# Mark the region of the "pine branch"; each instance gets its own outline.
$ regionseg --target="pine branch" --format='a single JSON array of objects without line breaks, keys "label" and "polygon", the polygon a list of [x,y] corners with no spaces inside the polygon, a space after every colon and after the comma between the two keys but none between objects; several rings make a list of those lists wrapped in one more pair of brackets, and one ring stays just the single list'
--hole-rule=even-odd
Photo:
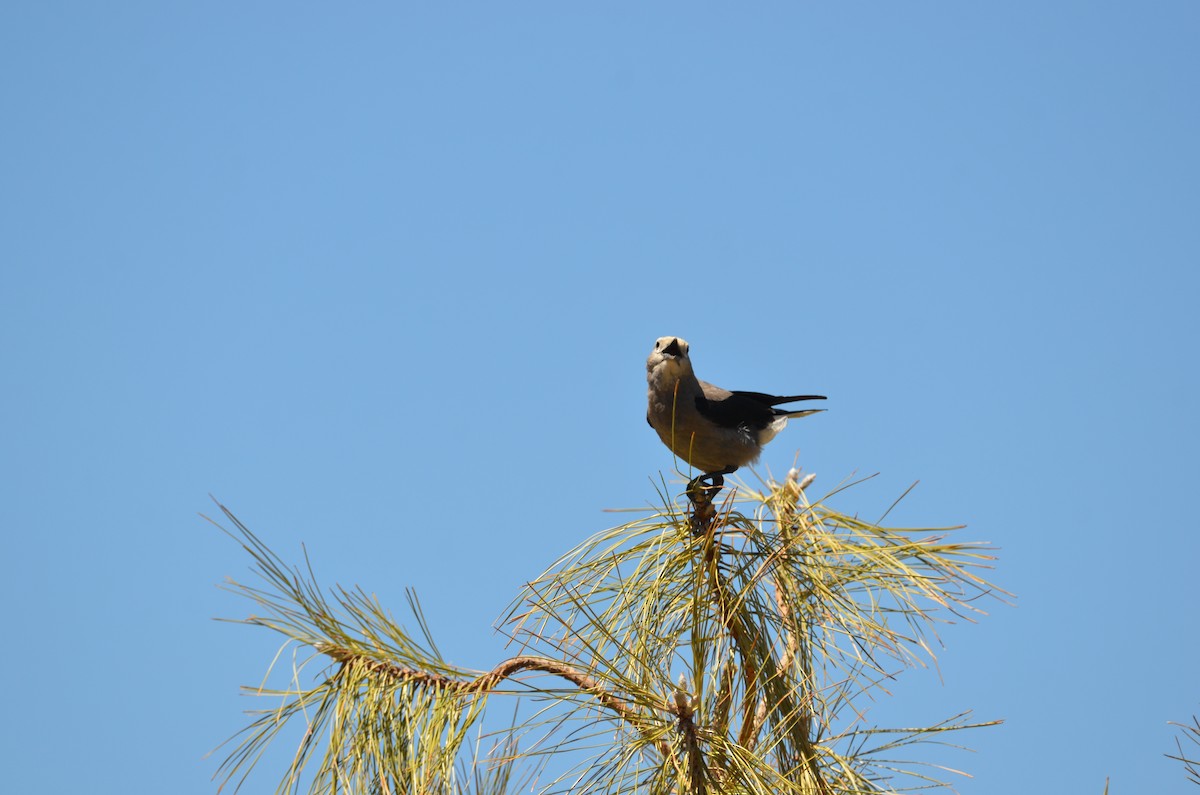
[{"label": "pine branch", "polygon": [[[733,792],[835,795],[896,789],[893,777],[911,775],[919,788],[940,782],[884,755],[947,732],[993,723],[966,724],[960,717],[928,728],[886,730],[868,726],[854,703],[902,666],[933,658],[928,641],[936,622],[980,613],[973,600],[997,592],[975,572],[992,561],[983,546],[945,541],[949,528],[901,530],[880,527],[806,500],[810,478],[790,477],[760,493],[739,485],[697,526],[697,511],[668,499],[646,517],[592,536],[528,585],[501,625],[519,647],[517,653],[483,673],[454,666],[440,655],[414,595],[408,599],[420,633],[414,637],[363,589],[320,589],[310,565],[290,568],[222,507],[265,585],[228,584],[261,609],[243,622],[269,628],[318,653],[292,666],[290,688],[250,691],[282,699],[249,726],[221,769],[227,782],[249,771],[284,724],[300,720],[306,729],[281,789],[298,792],[306,775],[311,792],[345,791],[459,793],[464,738],[494,695],[534,695],[551,706],[513,724],[504,745],[507,768],[489,781],[509,781],[513,764],[588,745],[578,762],[541,791],[687,793]],[[316,658],[336,665],[304,686],[300,673]],[[516,748],[516,737],[544,731],[526,752]],[[560,678],[571,687],[546,687],[540,677]]]},{"label": "pine branch", "polygon": [[[1186,752],[1180,738],[1175,739],[1178,755],[1165,754],[1169,758],[1183,763],[1185,772],[1189,781],[1200,786],[1200,752],[1196,751]],[[1193,745],[1200,747],[1200,719],[1193,715],[1191,724],[1171,723],[1181,729],[1181,734]]]},{"label": "pine branch", "polygon": [[349,650],[321,643],[316,650],[341,663],[358,662],[373,672],[399,682],[405,682],[467,696],[476,696],[496,690],[499,683],[527,670],[557,676],[574,684],[580,691],[595,697],[599,703],[619,717],[636,727],[641,721],[641,716],[622,700],[585,673],[563,662],[549,658],[530,656],[516,656],[500,662],[492,670],[477,677],[468,679],[453,678],[440,674],[417,670],[392,663],[365,658]]}]

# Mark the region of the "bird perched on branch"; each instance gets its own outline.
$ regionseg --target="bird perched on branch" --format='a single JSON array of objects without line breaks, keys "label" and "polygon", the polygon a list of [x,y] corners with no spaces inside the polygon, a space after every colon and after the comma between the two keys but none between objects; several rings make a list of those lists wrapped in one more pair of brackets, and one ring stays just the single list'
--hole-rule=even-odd
[{"label": "bird perched on branch", "polygon": [[708,479],[717,490],[725,483],[723,476],[757,460],[764,446],[785,427],[789,418],[809,416],[823,409],[788,411],[775,406],[805,400],[824,400],[821,395],[778,396],[755,392],[727,390],[697,379],[690,360],[688,343],[679,337],[663,337],[658,339],[647,361],[648,399],[647,421],[668,448],[703,473],[689,484],[689,491],[699,480]]}]

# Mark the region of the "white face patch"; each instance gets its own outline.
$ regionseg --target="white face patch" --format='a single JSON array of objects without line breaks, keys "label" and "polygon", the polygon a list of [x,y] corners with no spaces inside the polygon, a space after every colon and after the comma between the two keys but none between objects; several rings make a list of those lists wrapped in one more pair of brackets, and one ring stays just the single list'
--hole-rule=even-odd
[{"label": "white face patch", "polygon": [[[668,336],[659,338],[656,342],[654,348],[647,361],[647,371],[650,377],[660,380],[673,380],[681,377],[690,370],[690,363],[687,358],[688,346],[687,342],[681,338]],[[673,344],[680,350],[678,355],[663,352]]]},{"label": "white face patch", "polygon": [[673,341],[676,342],[680,351],[682,356],[687,356],[689,349],[689,345],[686,340],[679,337],[665,336],[657,339],[654,348],[655,352],[660,352],[669,346]]}]

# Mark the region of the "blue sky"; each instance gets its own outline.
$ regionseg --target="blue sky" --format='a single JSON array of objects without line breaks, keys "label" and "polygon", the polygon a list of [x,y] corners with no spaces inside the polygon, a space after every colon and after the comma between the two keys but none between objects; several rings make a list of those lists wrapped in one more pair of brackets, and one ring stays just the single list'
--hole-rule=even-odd
[{"label": "blue sky", "polygon": [[288,561],[308,550],[324,583],[359,584],[401,612],[405,587],[415,587],[447,657],[486,668],[504,654],[490,627],[522,582],[614,517],[602,509],[646,505],[673,461],[644,422],[644,358],[658,335],[687,337],[701,376],[733,388],[826,393],[829,412],[791,425],[762,461],[779,475],[798,459],[828,489],[849,477],[880,474],[834,501],[845,512],[876,516],[916,479],[921,483],[890,517],[899,524],[969,524],[962,536],[1000,547],[995,582],[1018,596],[976,624],[947,627],[939,670],[907,673],[871,714],[882,723],[929,723],[966,709],[1006,724],[963,738],[977,753],[952,756],[960,792],[1096,792],[1188,792],[1167,722],[1199,712],[1195,516],[1200,268],[1200,8],[1190,2],[917,4],[363,4],[334,11],[309,4],[9,3],[0,12],[1,468],[8,648],[0,667],[9,685],[1,746],[11,791],[75,792],[84,774],[92,792],[213,792],[211,749],[243,724],[238,685],[257,683],[277,644],[264,632],[210,621],[250,609],[214,585],[246,574],[246,556],[202,519],[213,493]]}]

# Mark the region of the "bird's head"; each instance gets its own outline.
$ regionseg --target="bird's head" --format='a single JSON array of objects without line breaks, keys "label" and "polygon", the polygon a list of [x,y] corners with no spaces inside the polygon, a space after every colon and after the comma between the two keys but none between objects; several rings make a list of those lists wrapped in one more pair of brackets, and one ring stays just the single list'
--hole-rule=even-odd
[{"label": "bird's head", "polygon": [[688,353],[689,347],[687,341],[678,337],[668,336],[659,338],[655,343],[654,348],[647,360],[647,369],[648,375],[658,373],[665,377],[676,376],[691,369]]}]

